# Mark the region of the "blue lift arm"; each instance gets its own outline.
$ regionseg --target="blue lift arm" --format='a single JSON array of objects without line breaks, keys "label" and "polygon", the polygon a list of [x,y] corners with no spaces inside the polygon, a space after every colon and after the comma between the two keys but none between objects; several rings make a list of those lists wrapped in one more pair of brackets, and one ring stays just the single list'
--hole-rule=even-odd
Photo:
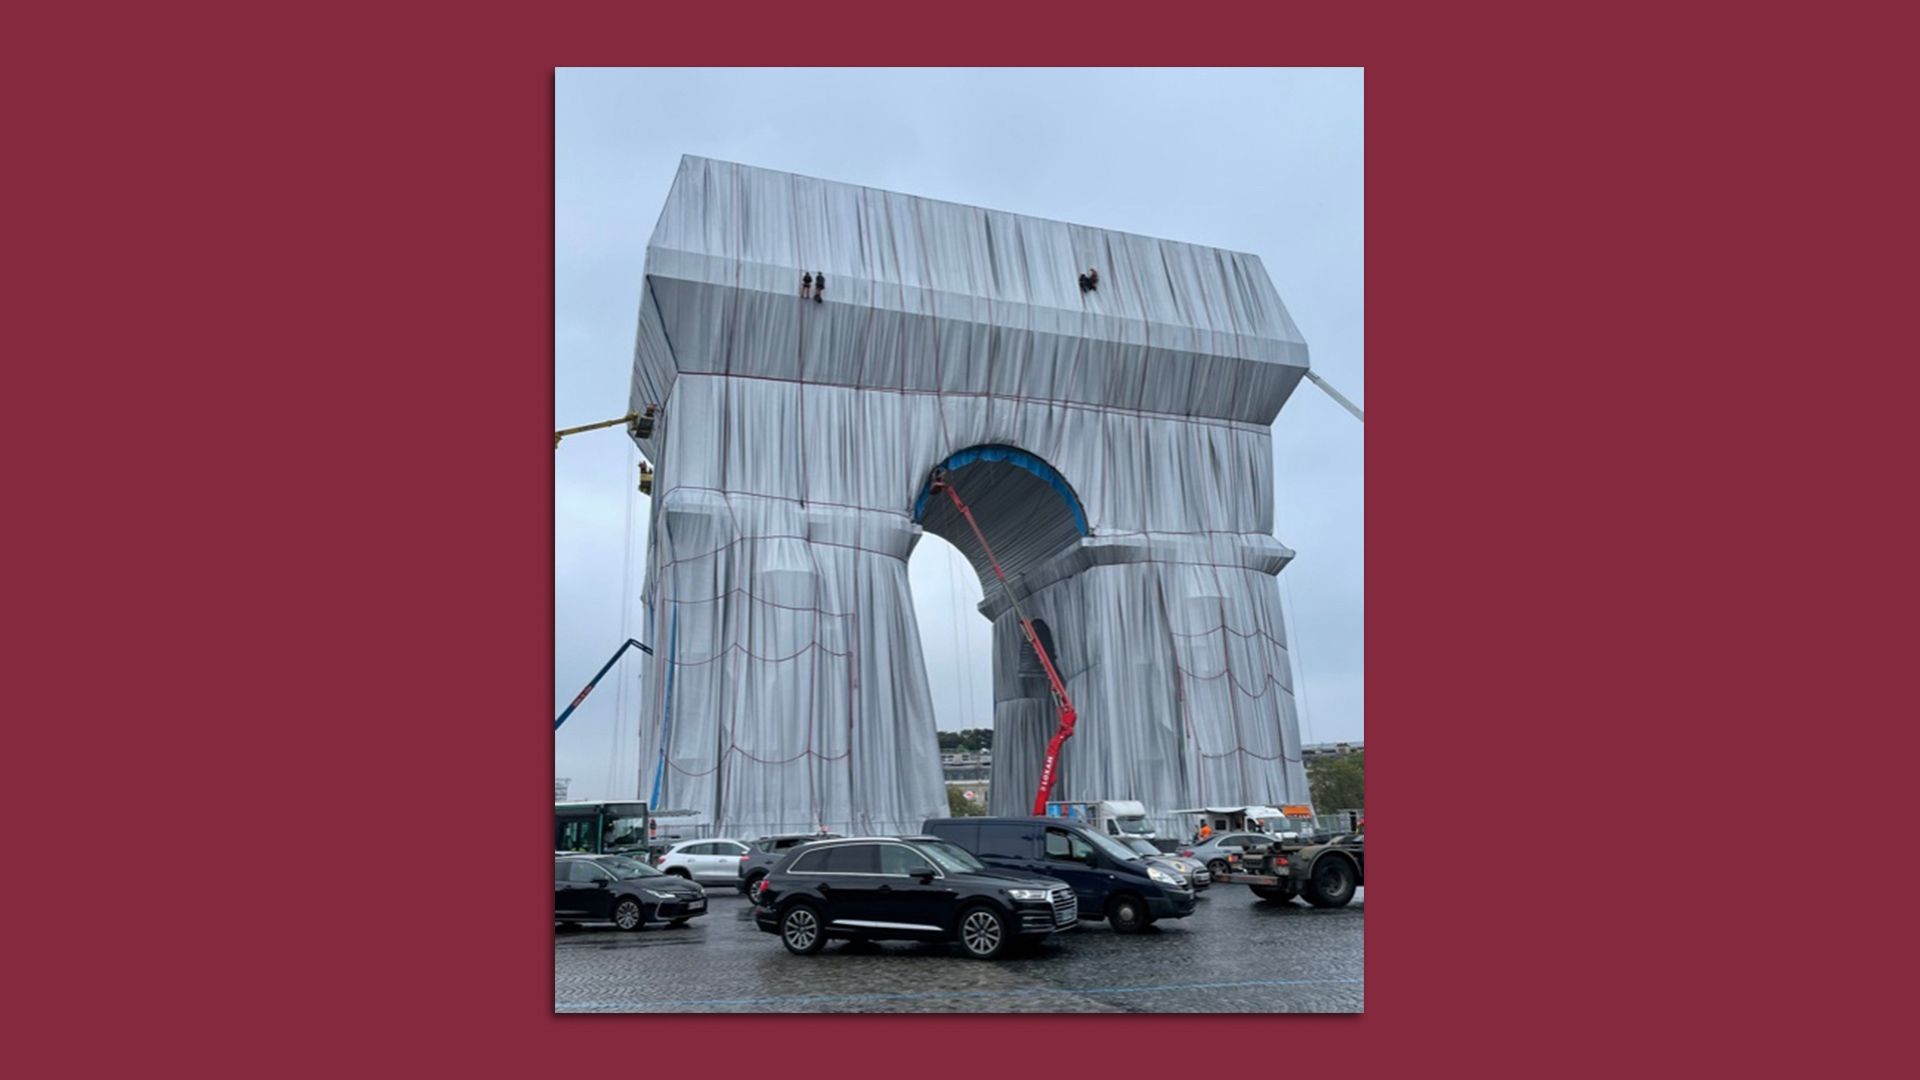
[{"label": "blue lift arm", "polygon": [[598,683],[618,661],[627,649],[636,647],[648,655],[653,655],[653,649],[635,639],[629,638],[620,646],[573,700],[557,717],[554,726],[556,731],[588,696]]}]

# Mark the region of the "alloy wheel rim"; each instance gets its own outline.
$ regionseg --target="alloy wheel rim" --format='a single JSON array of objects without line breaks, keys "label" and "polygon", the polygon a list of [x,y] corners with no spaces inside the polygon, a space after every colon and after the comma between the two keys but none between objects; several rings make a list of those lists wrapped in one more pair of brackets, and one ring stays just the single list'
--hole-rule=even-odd
[{"label": "alloy wheel rim", "polygon": [[623,929],[629,929],[638,922],[638,908],[630,903],[622,904],[617,916],[618,925]]},{"label": "alloy wheel rim", "polygon": [[815,921],[810,913],[800,910],[790,914],[787,920],[786,933],[787,942],[797,948],[805,948],[813,942],[817,932]]},{"label": "alloy wheel rim", "polygon": [[968,916],[963,925],[963,938],[967,948],[976,953],[986,953],[996,948],[1000,940],[1000,931],[997,921],[990,915],[984,912],[976,912]]}]

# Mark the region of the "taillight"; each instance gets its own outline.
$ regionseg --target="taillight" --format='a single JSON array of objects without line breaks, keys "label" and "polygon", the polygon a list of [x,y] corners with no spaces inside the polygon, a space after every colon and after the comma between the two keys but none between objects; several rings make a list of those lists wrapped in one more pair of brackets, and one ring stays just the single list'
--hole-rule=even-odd
[{"label": "taillight", "polygon": [[1182,857],[1189,858],[1193,857],[1193,851],[1189,849],[1178,851],[1178,854]]}]

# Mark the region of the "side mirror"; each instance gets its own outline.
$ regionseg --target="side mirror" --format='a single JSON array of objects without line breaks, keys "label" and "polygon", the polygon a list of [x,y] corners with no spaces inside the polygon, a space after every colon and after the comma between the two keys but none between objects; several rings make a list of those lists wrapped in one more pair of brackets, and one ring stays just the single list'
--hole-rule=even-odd
[{"label": "side mirror", "polygon": [[917,882],[921,884],[926,884],[931,882],[935,876],[935,871],[930,867],[921,867],[911,871],[910,876]]}]

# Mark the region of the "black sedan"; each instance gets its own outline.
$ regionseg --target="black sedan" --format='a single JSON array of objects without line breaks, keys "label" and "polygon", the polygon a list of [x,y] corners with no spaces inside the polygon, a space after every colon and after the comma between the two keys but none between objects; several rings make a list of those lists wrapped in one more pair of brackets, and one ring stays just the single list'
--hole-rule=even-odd
[{"label": "black sedan", "polygon": [[564,855],[555,858],[555,922],[609,921],[622,931],[639,931],[649,922],[665,922],[682,926],[688,919],[706,914],[707,902],[704,890],[698,885],[664,873],[635,860],[611,855]]}]

